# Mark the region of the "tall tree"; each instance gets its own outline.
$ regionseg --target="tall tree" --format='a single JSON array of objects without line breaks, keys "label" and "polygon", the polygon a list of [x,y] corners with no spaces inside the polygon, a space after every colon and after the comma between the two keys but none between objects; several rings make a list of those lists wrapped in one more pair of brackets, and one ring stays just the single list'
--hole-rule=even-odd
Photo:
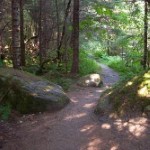
[{"label": "tall tree", "polygon": [[62,34],[60,38],[60,39],[57,50],[57,58],[59,61],[61,56],[60,55],[60,50],[62,46],[65,35],[66,29],[67,18],[69,14],[69,10],[71,5],[71,0],[69,0],[67,4],[66,11],[65,9],[65,14],[63,23]]},{"label": "tall tree", "polygon": [[59,21],[60,19],[58,18],[60,18],[58,5],[58,1],[56,0],[55,0],[56,10],[57,26],[57,58],[60,59],[60,52],[59,48],[60,36],[60,26]]},{"label": "tall tree", "polygon": [[145,12],[144,19],[144,52],[143,61],[143,65],[144,69],[146,69],[147,63],[147,56],[148,52],[147,45],[147,37],[148,23],[148,15],[147,17],[148,11],[148,4],[147,0],[145,0],[145,5],[144,14]]},{"label": "tall tree", "polygon": [[18,0],[12,0],[12,54],[13,58],[12,59],[13,63],[13,67],[17,69],[19,69],[21,66],[21,52],[20,37],[20,1]]},{"label": "tall tree", "polygon": [[39,34],[38,32],[39,36],[39,53],[40,59],[40,63],[41,65],[44,60],[45,60],[46,56],[46,46],[45,48],[46,44],[45,33],[46,16],[45,16],[46,14],[44,8],[46,1],[44,0],[39,0],[39,32],[38,30]]},{"label": "tall tree", "polygon": [[25,50],[24,35],[24,16],[23,12],[24,0],[20,0],[20,40],[21,44],[20,42],[21,50],[21,65],[24,66],[25,66]]},{"label": "tall tree", "polygon": [[79,9],[80,3],[79,5],[79,0],[74,0],[73,11],[73,26],[72,37],[72,41],[73,55],[73,59],[71,71],[72,74],[76,74],[79,73]]}]

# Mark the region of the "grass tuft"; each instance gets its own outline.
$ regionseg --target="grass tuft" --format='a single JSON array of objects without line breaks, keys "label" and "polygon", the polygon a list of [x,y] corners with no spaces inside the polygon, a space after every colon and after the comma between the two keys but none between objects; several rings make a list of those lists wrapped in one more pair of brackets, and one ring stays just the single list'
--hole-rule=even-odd
[{"label": "grass tuft", "polygon": [[82,76],[93,73],[96,73],[100,71],[100,67],[97,62],[88,56],[85,52],[81,52],[80,55],[80,64],[79,68],[80,76]]}]

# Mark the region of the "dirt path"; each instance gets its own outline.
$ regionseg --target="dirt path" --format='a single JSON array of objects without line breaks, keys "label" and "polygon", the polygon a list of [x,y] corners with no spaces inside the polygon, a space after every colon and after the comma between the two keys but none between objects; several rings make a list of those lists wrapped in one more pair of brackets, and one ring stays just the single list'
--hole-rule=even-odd
[{"label": "dirt path", "polygon": [[143,117],[137,117],[123,120],[119,119],[115,119],[115,120],[105,116],[95,116],[93,112],[98,99],[101,93],[108,87],[117,82],[119,78],[117,74],[112,70],[105,65],[101,65],[102,69],[102,73],[104,84],[104,88],[88,88],[78,87],[77,85],[73,85],[69,91],[68,95],[71,99],[71,103],[67,107],[60,111],[55,113],[47,113],[43,114],[26,116],[21,118],[17,125],[17,129],[16,136],[12,140],[8,142],[4,145],[3,150],[148,150],[150,147],[150,128],[149,123],[147,119]]}]

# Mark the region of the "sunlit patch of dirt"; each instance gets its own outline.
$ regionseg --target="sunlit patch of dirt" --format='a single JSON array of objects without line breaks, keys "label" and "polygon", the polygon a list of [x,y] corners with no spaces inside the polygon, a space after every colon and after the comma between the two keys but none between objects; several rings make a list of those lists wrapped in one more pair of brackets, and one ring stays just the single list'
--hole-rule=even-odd
[{"label": "sunlit patch of dirt", "polygon": [[[106,88],[106,86],[110,86],[118,81],[118,75],[114,71],[103,65],[102,67],[103,75],[104,87],[98,88],[82,88],[76,85],[73,85],[67,94],[71,99],[71,103],[61,111],[52,113],[43,113],[36,115],[27,115],[23,117],[18,119],[17,124],[20,127],[16,129],[14,126],[13,130],[18,138],[12,139],[6,142],[2,150],[149,150],[150,144],[149,140],[150,138],[150,123],[148,119],[144,117],[122,118],[123,119],[115,118],[106,115],[102,115],[96,116],[93,112],[98,100],[100,95]],[[18,122],[21,121],[21,123]]]}]

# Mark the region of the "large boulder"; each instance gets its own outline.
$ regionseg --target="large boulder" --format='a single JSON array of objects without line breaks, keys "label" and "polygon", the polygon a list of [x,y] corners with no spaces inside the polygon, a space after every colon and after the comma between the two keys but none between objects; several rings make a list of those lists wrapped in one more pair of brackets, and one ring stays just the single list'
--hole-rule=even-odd
[{"label": "large boulder", "polygon": [[77,83],[79,86],[88,87],[97,87],[101,85],[102,83],[102,79],[99,74],[91,74],[89,75],[88,75],[81,77]]},{"label": "large boulder", "polygon": [[9,102],[12,106],[15,109],[22,113],[41,112],[41,111],[61,109],[62,108],[70,101],[66,94],[64,93],[62,88],[59,86],[55,84],[26,72],[12,69],[0,69],[0,91],[1,103],[4,103]]}]

